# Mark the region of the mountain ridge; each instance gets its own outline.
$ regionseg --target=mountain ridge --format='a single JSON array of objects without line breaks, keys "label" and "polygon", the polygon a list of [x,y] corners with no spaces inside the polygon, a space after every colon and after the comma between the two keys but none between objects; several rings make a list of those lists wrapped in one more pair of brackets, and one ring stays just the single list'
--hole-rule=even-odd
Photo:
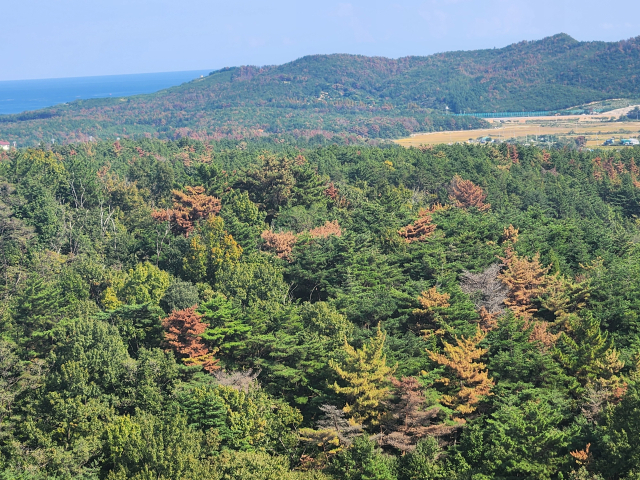
[{"label": "mountain ridge", "polygon": [[409,56],[396,59],[346,54],[308,55],[282,65],[229,67],[213,71],[208,76],[152,94],[110,99],[82,100],[19,116],[0,116],[0,136],[13,140],[44,138],[53,134],[65,142],[115,135],[144,135],[162,138],[244,138],[267,135],[322,136],[329,138],[335,135],[375,138],[392,138],[420,131],[479,127],[483,122],[473,119],[457,119],[444,115],[446,109],[455,112],[554,110],[606,99],[640,97],[640,37],[614,42],[582,42],[562,33],[539,40],[518,42],[502,48],[447,52],[426,56]]}]

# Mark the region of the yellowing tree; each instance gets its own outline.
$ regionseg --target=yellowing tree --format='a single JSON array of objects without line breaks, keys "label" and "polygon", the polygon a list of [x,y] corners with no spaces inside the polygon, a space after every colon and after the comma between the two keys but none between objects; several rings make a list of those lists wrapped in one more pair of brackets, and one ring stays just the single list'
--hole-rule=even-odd
[{"label": "yellowing tree", "polygon": [[378,422],[381,412],[381,403],[390,395],[389,378],[398,366],[390,367],[386,365],[386,356],[383,352],[386,335],[378,326],[376,335],[360,349],[355,349],[345,340],[344,348],[346,355],[345,363],[341,365],[331,359],[330,365],[346,384],[343,388],[336,382],[330,387],[337,393],[347,395],[349,401],[343,410],[355,422],[359,424],[370,421],[374,424]]},{"label": "yellowing tree", "polygon": [[444,403],[464,415],[474,412],[482,396],[489,395],[494,383],[488,376],[485,364],[477,361],[488,351],[477,346],[487,336],[478,328],[475,336],[467,339],[463,337],[456,339],[456,346],[444,341],[444,354],[436,353],[427,350],[429,357],[434,361],[446,367],[449,375],[437,380],[450,388],[450,393],[442,397]]},{"label": "yellowing tree", "polygon": [[434,308],[446,308],[450,306],[449,302],[450,294],[437,292],[437,288],[435,286],[430,289],[422,292],[418,298],[419,302],[423,308],[414,310],[414,313],[421,314],[427,313]]},{"label": "yellowing tree", "polygon": [[187,256],[183,258],[183,268],[193,282],[208,281],[212,284],[219,270],[236,264],[240,259],[243,249],[224,228],[224,220],[220,217],[210,216],[207,220],[197,225],[191,238]]},{"label": "yellowing tree", "polygon": [[518,231],[510,227],[505,232],[504,236],[508,242],[505,251],[505,257],[500,257],[505,267],[498,277],[509,288],[509,294],[503,303],[518,317],[528,319],[536,310],[532,304],[532,300],[545,292],[545,287],[548,281],[547,274],[549,267],[544,267],[540,264],[538,252],[532,259],[518,256],[513,247],[518,238]]},{"label": "yellowing tree", "polygon": [[109,310],[117,308],[123,304],[142,304],[152,302],[157,304],[164,295],[170,284],[170,277],[168,273],[148,262],[138,264],[126,273],[118,272],[112,272],[110,280],[110,284],[105,290],[102,297],[101,302],[104,307]]}]

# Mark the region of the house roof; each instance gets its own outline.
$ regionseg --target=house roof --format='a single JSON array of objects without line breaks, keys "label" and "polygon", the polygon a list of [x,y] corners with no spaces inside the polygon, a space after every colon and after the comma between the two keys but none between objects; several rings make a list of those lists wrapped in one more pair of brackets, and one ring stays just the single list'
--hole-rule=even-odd
[{"label": "house roof", "polygon": [[5,141],[0,141],[0,145],[10,145],[10,143]]}]

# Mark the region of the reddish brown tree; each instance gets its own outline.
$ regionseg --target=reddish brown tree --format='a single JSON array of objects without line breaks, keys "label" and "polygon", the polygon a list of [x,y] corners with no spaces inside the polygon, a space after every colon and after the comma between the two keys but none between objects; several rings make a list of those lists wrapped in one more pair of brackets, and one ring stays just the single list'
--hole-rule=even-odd
[{"label": "reddish brown tree", "polygon": [[426,240],[436,229],[437,225],[432,223],[432,217],[424,212],[420,212],[422,215],[413,223],[399,230],[399,235],[403,237],[409,243]]},{"label": "reddish brown tree", "polygon": [[481,187],[476,185],[469,180],[463,180],[460,176],[456,175],[451,182],[451,192],[450,199],[455,202],[455,206],[462,208],[467,208],[474,207],[481,211],[485,211],[489,209],[491,205],[489,204],[485,204],[486,195]]},{"label": "reddish brown tree", "polygon": [[261,236],[264,241],[265,248],[276,254],[280,258],[291,261],[291,254],[293,246],[296,244],[300,236],[307,234],[313,238],[326,238],[333,235],[339,237],[342,235],[342,230],[336,219],[331,222],[327,221],[324,225],[312,229],[308,231],[297,234],[290,231],[276,233],[271,230],[266,230],[262,232]]},{"label": "reddish brown tree", "polygon": [[332,235],[339,237],[342,235],[342,230],[337,220],[331,221],[333,222],[326,221],[324,225],[309,230],[309,235],[314,238],[326,238]]},{"label": "reddish brown tree", "polygon": [[213,358],[214,352],[209,351],[204,342],[200,336],[206,329],[208,325],[201,321],[202,316],[196,312],[197,305],[188,309],[175,311],[168,317],[164,319],[162,323],[165,330],[165,338],[167,342],[177,353],[183,360],[186,365],[201,365],[205,371],[212,372],[219,368],[217,365],[218,360]]},{"label": "reddish brown tree", "polygon": [[507,145],[507,151],[509,152],[509,156],[513,164],[519,164],[519,156],[518,151],[516,145]]},{"label": "reddish brown tree", "polygon": [[262,232],[261,236],[265,243],[265,247],[276,254],[280,258],[290,261],[292,249],[297,240],[297,235],[290,231],[277,233],[270,230],[266,230]]},{"label": "reddish brown tree", "polygon": [[158,221],[168,221],[173,222],[172,229],[175,233],[188,235],[193,229],[195,222],[201,219],[205,219],[212,215],[217,214],[221,208],[221,202],[218,198],[204,194],[205,190],[202,186],[190,187],[192,186],[185,187],[186,192],[182,192],[177,190],[172,190],[173,198],[173,209],[159,210],[152,212],[152,217]]},{"label": "reddish brown tree", "polygon": [[[549,331],[549,323],[544,321],[535,321],[529,339],[530,342],[538,342],[541,346],[543,351],[547,351],[553,347],[561,334],[554,334]],[[529,325],[528,324],[524,326],[526,329]]]},{"label": "reddish brown tree", "polygon": [[332,200],[336,200],[338,196],[338,190],[335,186],[333,182],[331,182],[325,190],[324,192],[326,196],[332,199]]},{"label": "reddish brown tree", "polygon": [[400,380],[390,379],[395,390],[395,394],[399,399],[398,403],[388,403],[389,413],[383,429],[388,433],[382,433],[378,438],[378,443],[396,448],[403,453],[414,450],[416,445],[419,440],[429,435],[434,436],[448,435],[458,427],[435,423],[441,407],[434,406],[428,407],[425,396],[417,379],[413,377],[404,377]]}]

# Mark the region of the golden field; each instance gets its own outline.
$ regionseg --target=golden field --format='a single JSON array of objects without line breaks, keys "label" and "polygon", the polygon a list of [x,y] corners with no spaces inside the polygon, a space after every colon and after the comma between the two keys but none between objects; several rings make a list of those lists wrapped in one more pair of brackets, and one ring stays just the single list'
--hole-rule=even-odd
[{"label": "golden field", "polygon": [[496,118],[486,120],[492,124],[492,128],[460,131],[448,131],[414,134],[410,137],[396,140],[398,144],[405,146],[417,146],[423,144],[432,144],[466,142],[471,139],[475,140],[481,137],[489,137],[503,141],[516,138],[518,142],[536,141],[538,137],[552,136],[571,138],[586,136],[588,147],[600,146],[607,139],[615,136],[616,140],[623,138],[640,138],[640,121],[624,122],[618,122],[604,121],[618,117],[603,114],[599,115],[550,117]]}]

